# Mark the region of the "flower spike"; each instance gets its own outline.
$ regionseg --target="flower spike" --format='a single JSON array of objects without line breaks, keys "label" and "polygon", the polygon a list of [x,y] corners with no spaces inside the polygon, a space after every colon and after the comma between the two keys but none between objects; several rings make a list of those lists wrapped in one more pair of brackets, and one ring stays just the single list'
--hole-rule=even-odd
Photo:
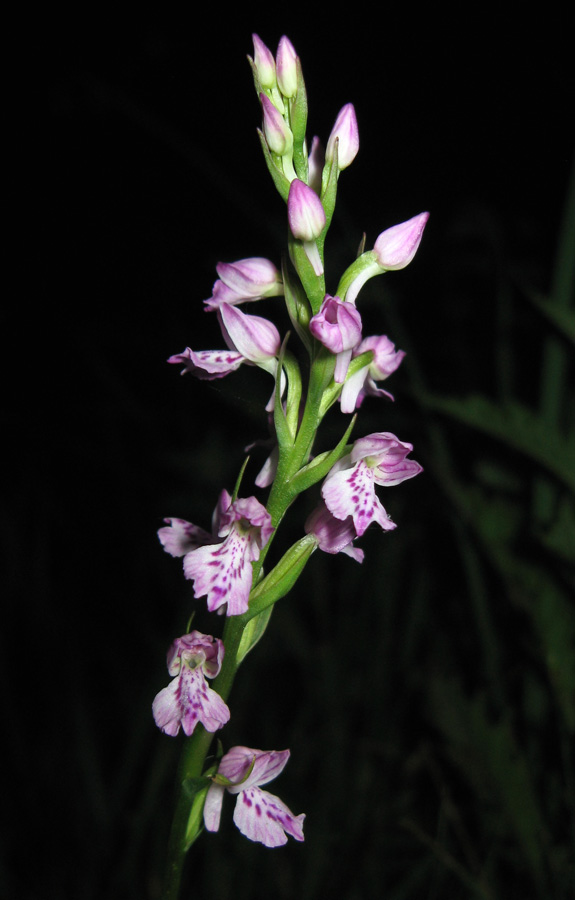
[{"label": "flower spike", "polygon": [[303,829],[304,815],[295,816],[279,798],[261,789],[261,785],[265,785],[279,775],[287,763],[290,751],[263,751],[237,745],[222,757],[213,783],[208,790],[204,808],[204,823],[207,830],[213,832],[219,829],[223,797],[226,790],[237,797],[233,819],[240,832],[253,841],[259,842],[268,847],[277,847],[285,844],[289,834],[297,841],[304,841]]}]

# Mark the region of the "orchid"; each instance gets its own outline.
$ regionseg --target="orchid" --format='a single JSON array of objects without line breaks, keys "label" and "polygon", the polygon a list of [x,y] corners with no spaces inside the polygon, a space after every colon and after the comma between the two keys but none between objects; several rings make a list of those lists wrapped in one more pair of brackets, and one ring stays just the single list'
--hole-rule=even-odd
[{"label": "orchid", "polygon": [[350,413],[361,406],[365,396],[385,396],[393,401],[393,395],[382,388],[378,388],[376,382],[383,380],[396,371],[405,356],[404,351],[396,350],[395,346],[386,335],[366,337],[354,350],[352,355],[356,357],[369,350],[373,353],[372,361],[347,378],[343,387],[340,399],[342,412]]},{"label": "orchid", "polygon": [[280,274],[276,267],[270,260],[260,257],[254,257],[239,260],[232,263],[217,263],[216,268],[219,278],[213,285],[212,296],[204,301],[205,309],[210,310],[215,310],[223,304],[234,305],[247,302],[252,302],[263,298],[277,296],[283,294],[283,286]]},{"label": "orchid", "polygon": [[333,159],[336,141],[338,145],[338,168],[342,170],[348,167],[354,160],[359,150],[359,137],[357,120],[353,104],[348,103],[339,112],[329,137],[326,149],[326,157],[329,161]]},{"label": "orchid", "polygon": [[230,711],[220,696],[206,684],[205,677],[214,678],[220,671],[224,655],[224,646],[222,640],[194,631],[175,640],[168,651],[167,664],[170,675],[175,676],[169,685],[157,694],[152,707],[154,719],[158,727],[167,734],[173,736],[177,735],[181,727],[186,735],[190,737],[199,721],[211,733],[224,726],[230,718]]},{"label": "orchid", "polygon": [[343,520],[335,517],[328,509],[324,501],[321,501],[309,516],[304,526],[306,533],[311,534],[316,538],[318,546],[323,551],[331,554],[344,553],[358,562],[363,562],[364,556],[364,551],[353,546],[353,541],[357,536],[352,515]]},{"label": "orchid", "polygon": [[253,575],[251,563],[257,561],[261,551],[270,538],[273,530],[269,513],[254,496],[231,502],[220,518],[217,535],[223,541],[197,547],[184,556],[184,573],[186,578],[194,581],[194,593],[196,598],[207,595],[208,610],[214,611],[226,606],[226,616],[239,615],[247,610]]},{"label": "orchid", "polygon": [[374,520],[387,532],[397,526],[391,520],[375,492],[375,484],[386,486],[395,485],[418,474],[423,469],[417,462],[405,458],[413,449],[411,444],[400,441],[395,435],[388,433],[375,433],[355,442],[350,453],[343,457],[331,470],[322,486],[322,495],[329,511],[338,519],[345,520],[350,515],[359,537]]},{"label": "orchid", "polygon": [[338,297],[326,296],[319,311],[310,321],[310,332],[337,357],[335,367],[334,378],[336,382],[341,383],[345,380],[353,349],[360,343],[362,323],[360,314],[353,304],[345,302]]},{"label": "orchid", "polygon": [[[189,739],[182,750],[177,805],[170,841],[165,898],[177,898],[184,856],[203,830],[218,832],[224,793],[236,795],[234,822],[245,836],[268,847],[284,845],[290,836],[302,842],[304,814],[295,816],[281,800],[261,788],[282,772],[291,751],[263,751],[237,745],[222,756],[221,744],[211,754],[212,735],[231,718],[227,700],[241,662],[263,636],[276,603],[289,594],[317,549],[331,556],[341,553],[362,564],[365,552],[354,544],[374,521],[387,533],[396,528],[376,493],[376,487],[396,485],[423,470],[409,455],[414,448],[388,431],[377,432],[353,441],[351,434],[365,396],[394,398],[381,384],[398,369],[405,356],[386,334],[362,337],[363,322],[356,301],[361,288],[373,275],[407,266],[417,251],[428,217],[426,212],[380,233],[372,250],[361,253],[342,273],[333,295],[323,251],[334,213],[340,173],[354,161],[360,145],[355,108],[350,102],[341,108],[325,145],[314,135],[309,150],[306,136],[308,105],[300,58],[285,34],[279,42],[276,55],[254,34],[254,55],[249,60],[262,116],[258,135],[267,170],[285,206],[287,246],[279,267],[266,257],[254,256],[216,264],[217,278],[203,309],[215,313],[226,349],[200,350],[186,349],[167,360],[202,380],[220,379],[246,365],[270,373],[275,387],[265,410],[270,438],[243,443],[247,455],[255,445],[265,445],[268,456],[256,475],[247,456],[240,468],[232,494],[222,489],[208,529],[178,517],[166,518],[157,535],[166,553],[182,560],[184,577],[192,583],[195,599],[206,598],[207,614],[223,615],[221,639],[194,630],[173,642],[167,659],[172,682],[158,693],[152,705],[155,722],[166,735],[176,736],[181,729]],[[316,486],[322,496],[304,521],[295,541],[274,561],[272,544],[286,514],[297,515],[299,495]],[[241,305],[283,295],[289,331],[282,334],[274,320],[244,312]],[[339,401],[342,413],[353,413],[330,448],[315,449],[324,416]],[[243,487],[250,481],[267,495],[260,500]]]},{"label": "orchid", "polygon": [[290,751],[261,751],[242,746],[236,746],[223,756],[218,767],[218,772],[208,790],[204,807],[204,822],[207,830],[213,832],[219,829],[223,797],[226,790],[237,797],[233,818],[235,824],[245,836],[268,847],[276,847],[286,844],[288,834],[300,841],[304,841],[303,830],[304,814],[295,816],[278,797],[260,788],[277,777],[285,767],[290,755]]}]

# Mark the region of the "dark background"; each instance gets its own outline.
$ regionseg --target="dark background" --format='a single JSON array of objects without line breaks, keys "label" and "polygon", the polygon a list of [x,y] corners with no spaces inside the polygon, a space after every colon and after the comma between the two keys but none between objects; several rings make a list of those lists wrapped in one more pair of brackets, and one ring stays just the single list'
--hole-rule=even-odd
[{"label": "dark background", "polygon": [[[247,443],[266,435],[262,408],[271,388],[268,377],[252,369],[212,385],[181,377],[165,361],[173,352],[222,346],[216,320],[203,312],[201,301],[210,295],[217,262],[262,254],[279,263],[285,236],[284,209],[266,172],[256,133],[261,117],[246,59],[254,30],[274,50],[286,32],[302,58],[310,105],[308,134],[326,140],[340,106],[351,101],[357,109],[361,144],[358,158],[340,178],[339,201],[328,243],[328,286],[332,291],[366,231],[368,247],[383,229],[427,209],[432,216],[412,267],[365,289],[366,333],[385,331],[410,354],[390,385],[396,405],[368,403],[361,432],[389,429],[415,445],[414,457],[429,467],[430,444],[406,373],[412,357],[429,388],[457,395],[496,390],[493,335],[499,273],[509,264],[542,290],[547,290],[572,158],[573,89],[564,23],[551,6],[542,22],[485,17],[478,6],[460,14],[356,11],[335,3],[320,16],[213,10],[162,20],[121,22],[112,15],[49,20],[22,49],[25,77],[16,182],[25,224],[16,230],[19,275],[2,309],[8,371],[1,419],[9,460],[4,470],[3,539],[6,592],[2,650],[7,792],[0,885],[2,898],[157,898],[178,742],[159,735],[150,716],[151,700],[167,680],[163,654],[196,605],[178,563],[162,553],[155,534],[164,515],[183,516],[206,528],[221,487],[232,488]],[[319,896],[335,869],[342,897],[356,897],[357,881],[342,860],[379,827],[355,816],[347,785],[364,772],[364,750],[383,741],[383,755],[365,776],[371,793],[420,798],[423,822],[433,818],[439,801],[429,785],[410,780],[398,762],[432,735],[415,695],[398,706],[406,671],[425,682],[435,626],[452,650],[451,663],[467,688],[474,690],[473,643],[458,558],[443,536],[441,493],[426,475],[396,490],[387,507],[400,526],[394,535],[366,534],[364,570],[348,559],[321,559],[277,617],[234,688],[229,741],[267,748],[291,746],[292,760],[276,790],[296,812],[306,811],[309,843],[277,852],[272,863],[231,828],[231,803],[220,837],[202,837],[194,869],[203,897],[224,897],[245,866],[283,883],[281,896]],[[360,895],[413,896],[406,887],[417,853],[406,839]],[[517,320],[522,400],[532,396],[536,385],[536,336]],[[418,576],[434,586],[424,612],[417,605]],[[364,657],[385,652],[383,670],[362,670]],[[440,882],[435,892],[431,897],[473,896]],[[399,599],[386,620],[386,579]],[[302,512],[287,527],[286,541],[301,534]],[[377,616],[356,611],[359,601],[377,603]],[[385,856],[386,824],[372,852]],[[344,420],[336,412],[329,427],[338,438]],[[398,319],[383,311],[387,290]],[[260,313],[274,317],[274,301],[265,301]],[[426,632],[427,649],[418,645],[419,628]],[[472,439],[458,435],[462,455]],[[247,470],[254,477],[263,455]]]}]

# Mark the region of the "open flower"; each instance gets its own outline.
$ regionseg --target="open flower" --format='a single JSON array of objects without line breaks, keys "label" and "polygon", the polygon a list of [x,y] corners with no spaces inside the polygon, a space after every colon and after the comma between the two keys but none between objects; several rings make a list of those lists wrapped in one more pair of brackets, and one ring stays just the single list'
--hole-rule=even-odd
[{"label": "open flower", "polygon": [[351,452],[345,456],[331,469],[322,486],[322,495],[329,511],[338,519],[344,520],[351,515],[357,535],[361,536],[374,520],[385,530],[392,530],[397,526],[391,520],[375,492],[375,484],[386,486],[395,485],[418,474],[423,469],[417,462],[406,458],[413,448],[411,444],[403,442],[391,433],[374,433],[355,442]]},{"label": "open flower", "polygon": [[230,496],[230,503],[219,517],[217,537],[224,540],[197,547],[184,556],[184,573],[186,578],[194,581],[194,594],[196,598],[207,595],[207,603],[209,611],[215,611],[226,605],[227,616],[242,614],[247,611],[253,576],[252,562],[257,561],[261,550],[267,543],[273,531],[270,515],[262,504],[254,497],[235,500],[232,504]]},{"label": "open flower", "polygon": [[168,651],[167,664],[170,675],[175,676],[169,685],[158,693],[153,702],[152,710],[155,722],[162,731],[171,736],[177,735],[181,727],[186,735],[190,737],[199,721],[210,732],[214,732],[225,725],[230,717],[229,709],[221,697],[206,684],[205,677],[212,678],[216,677],[220,670],[224,654],[224,646],[222,640],[194,631],[175,640]]},{"label": "open flower", "polygon": [[257,366],[266,370],[275,377],[277,368],[277,358],[281,345],[281,339],[277,328],[271,321],[259,316],[245,314],[234,305],[223,303],[218,309],[218,315],[223,337],[228,346],[228,350],[216,350],[194,351],[188,347],[183,352],[169,357],[168,362],[172,364],[184,364],[181,374],[191,373],[201,380],[212,380],[224,377],[235,371],[244,363]]},{"label": "open flower", "polygon": [[373,361],[346,379],[340,398],[342,412],[349,413],[360,407],[366,395],[377,396],[385,396],[392,400],[394,396],[382,388],[378,388],[376,382],[386,379],[398,368],[405,356],[405,351],[396,350],[395,346],[386,335],[367,337],[353,350],[353,358],[370,349],[373,353]]},{"label": "open flower", "polygon": [[213,832],[219,829],[224,791],[237,795],[233,819],[242,834],[251,840],[272,847],[284,845],[289,834],[298,841],[304,841],[303,829],[304,813],[296,817],[278,797],[262,790],[260,786],[266,784],[278,776],[286,765],[290,755],[290,751],[263,751],[237,745],[222,757],[213,783],[208,790],[204,807],[204,823],[207,830]]}]

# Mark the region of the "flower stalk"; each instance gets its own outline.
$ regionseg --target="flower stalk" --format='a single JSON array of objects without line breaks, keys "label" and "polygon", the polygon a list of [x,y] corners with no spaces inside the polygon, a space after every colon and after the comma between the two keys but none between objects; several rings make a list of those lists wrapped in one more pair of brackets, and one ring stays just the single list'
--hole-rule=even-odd
[{"label": "flower stalk", "polygon": [[[396,528],[375,491],[376,485],[388,487],[419,474],[422,466],[408,458],[413,446],[386,431],[351,440],[359,409],[366,397],[394,398],[376,384],[393,374],[405,356],[386,335],[364,336],[361,316],[356,304],[361,287],[372,276],[408,265],[417,250],[427,219],[427,212],[379,234],[373,250],[362,253],[343,273],[333,296],[326,291],[324,244],[335,209],[339,176],[355,159],[360,145],[354,105],[346,104],[338,114],[324,153],[320,140],[314,136],[309,154],[306,136],[308,108],[301,61],[287,36],[282,37],[275,57],[256,34],[250,63],[262,116],[259,136],[266,166],[286,207],[287,249],[281,267],[258,256],[216,265],[218,277],[204,306],[218,324],[226,349],[194,350],[189,347],[167,360],[202,381],[227,377],[243,365],[256,367],[274,378],[274,389],[265,410],[271,434],[269,455],[255,482],[255,489],[270,488],[267,497],[247,496],[248,458],[243,463],[232,495],[222,488],[209,530],[181,518],[167,518],[157,534],[166,553],[182,560],[184,577],[193,583],[194,596],[224,623],[220,638],[194,631],[175,640],[167,657],[172,681],[157,694],[152,707],[157,726],[173,739],[181,729],[185,736],[177,775],[175,811],[169,841],[163,900],[178,899],[185,856],[203,830],[218,831],[225,792],[236,796],[234,822],[247,838],[275,848],[291,838],[303,842],[304,814],[294,815],[281,799],[261,788],[280,774],[291,751],[263,751],[241,745],[208,759],[214,736],[234,713],[227,704],[239,667],[268,626],[275,603],[289,595],[314,552],[343,553],[360,564],[365,554],[354,542],[374,523],[385,533]],[[276,534],[296,497],[315,488],[317,506],[302,522],[302,536],[264,571]],[[241,305],[283,296],[293,330],[282,336],[272,320],[243,312]],[[339,400],[339,413],[347,416],[335,447],[315,450],[323,419]]]}]

